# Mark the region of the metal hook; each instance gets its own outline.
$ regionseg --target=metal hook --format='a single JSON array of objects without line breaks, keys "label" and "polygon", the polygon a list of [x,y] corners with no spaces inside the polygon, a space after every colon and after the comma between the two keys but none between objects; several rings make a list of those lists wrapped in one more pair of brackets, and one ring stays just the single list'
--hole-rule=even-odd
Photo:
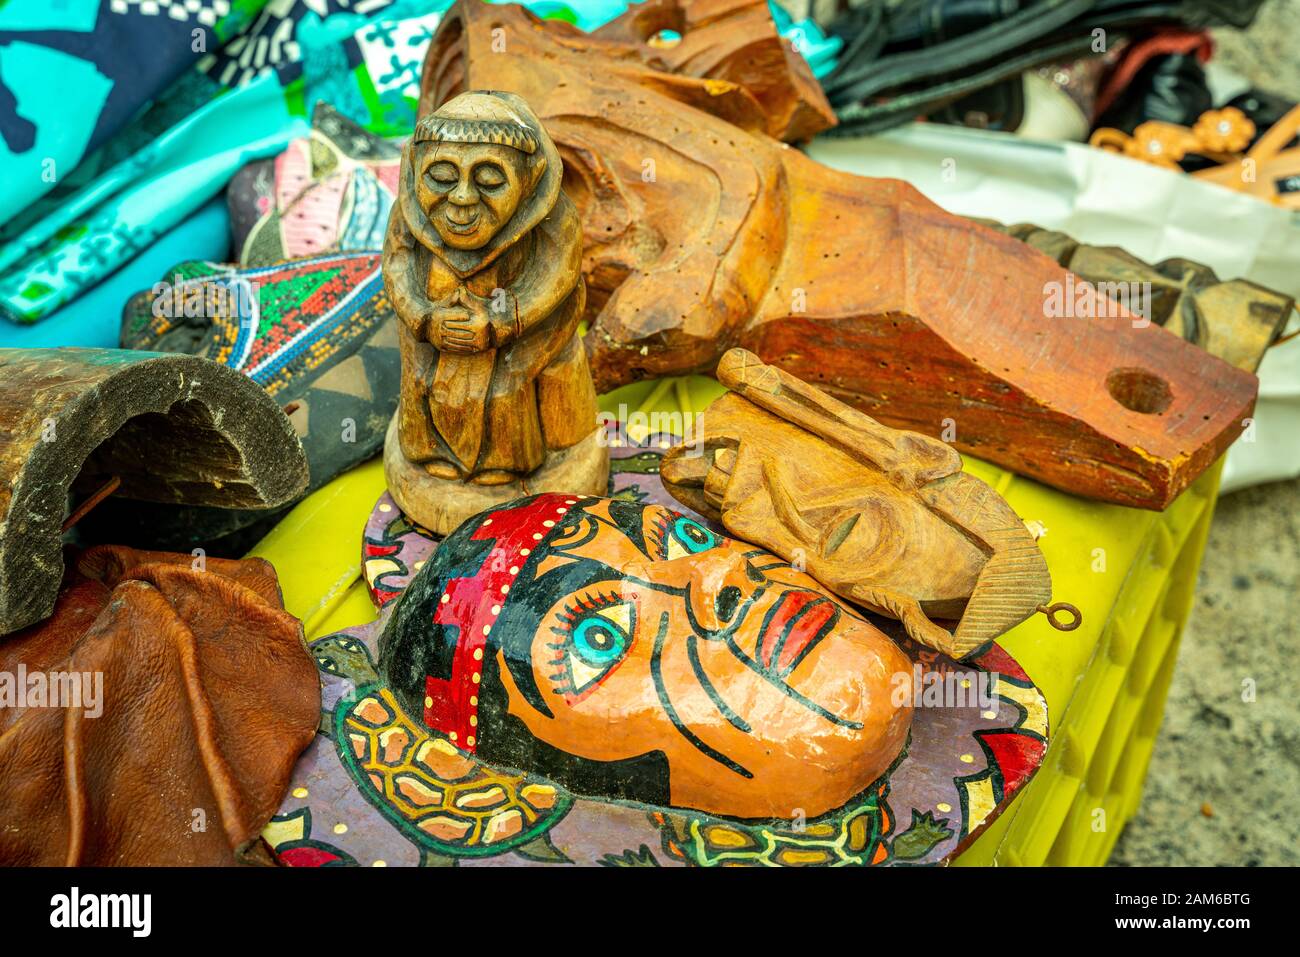
[{"label": "metal hook", "polygon": [[[1052,627],[1060,631],[1072,631],[1078,628],[1082,622],[1082,615],[1078,608],[1071,604],[1063,602],[1058,602],[1051,605],[1038,605],[1036,611],[1041,612],[1045,615]],[[1074,619],[1068,623],[1058,620],[1056,615],[1061,612],[1068,612]]]}]

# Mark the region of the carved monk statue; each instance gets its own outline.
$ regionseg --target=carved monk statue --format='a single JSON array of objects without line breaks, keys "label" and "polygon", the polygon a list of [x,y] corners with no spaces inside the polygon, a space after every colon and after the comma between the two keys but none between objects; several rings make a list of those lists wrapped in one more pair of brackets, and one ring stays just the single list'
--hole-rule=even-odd
[{"label": "carved monk statue", "polygon": [[463,93],[420,120],[403,154],[399,198],[392,211],[384,251],[385,287],[400,318],[402,373],[400,404],[385,449],[385,473],[394,498],[411,518],[443,534],[483,508],[532,492],[603,493],[608,479],[608,452],[599,439],[594,389],[577,326],[585,304],[579,216],[561,189],[562,162],[551,139],[525,101],[508,92]]}]

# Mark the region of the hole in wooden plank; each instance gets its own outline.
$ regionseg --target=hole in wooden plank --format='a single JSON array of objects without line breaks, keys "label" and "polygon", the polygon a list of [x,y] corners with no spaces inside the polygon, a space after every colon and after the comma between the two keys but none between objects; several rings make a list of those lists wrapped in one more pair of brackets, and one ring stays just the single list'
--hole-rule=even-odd
[{"label": "hole in wooden plank", "polygon": [[1159,414],[1164,412],[1172,402],[1172,393],[1168,382],[1160,376],[1141,368],[1119,368],[1111,371],[1107,376],[1106,387],[1111,396],[1126,409],[1142,414]]}]

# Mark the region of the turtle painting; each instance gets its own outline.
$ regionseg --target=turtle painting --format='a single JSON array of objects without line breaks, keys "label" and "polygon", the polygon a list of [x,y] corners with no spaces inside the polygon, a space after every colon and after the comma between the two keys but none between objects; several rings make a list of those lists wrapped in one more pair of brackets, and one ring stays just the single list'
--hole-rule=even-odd
[{"label": "turtle painting", "polygon": [[502,773],[484,765],[409,718],[388,689],[381,686],[368,650],[362,642],[345,633],[315,641],[311,646],[319,668],[326,673],[351,679],[356,689],[341,698],[326,723],[342,763],[368,801],[420,849],[422,866],[454,865],[461,858],[499,855],[513,851],[533,861],[565,863],[568,859],[551,844],[548,831],[572,806],[572,798],[554,785],[532,775]]},{"label": "turtle painting", "polygon": [[[404,712],[392,693],[380,684],[366,644],[342,632],[312,643],[313,654],[322,672],[355,682],[355,690],[342,698],[323,723],[356,787],[397,829],[420,848],[422,866],[453,865],[463,858],[495,855],[513,851],[535,863],[569,863],[569,858],[552,843],[549,831],[575,803],[569,793],[537,777],[498,772],[419,727]],[[889,858],[892,820],[883,778],[847,806],[808,822],[797,811],[794,820],[753,824],[667,808],[644,809],[647,818],[660,833],[660,849],[667,862],[696,866],[845,866],[878,864]],[[606,866],[658,865],[656,855],[647,848],[640,853],[606,854]],[[284,844],[284,854],[319,856],[328,845],[297,839]]]},{"label": "turtle painting", "polygon": [[[620,475],[621,456],[649,450],[642,444],[616,449],[610,498],[540,497],[484,513],[443,541],[403,518],[389,495],[380,496],[365,527],[363,568],[379,617],[312,643],[323,681],[321,732],[298,767],[269,839],[282,862],[297,866],[426,864],[560,866],[915,866],[947,863],[1005,811],[1041,763],[1048,737],[1046,700],[1017,662],[997,645],[959,662],[912,641],[898,622],[862,615],[899,648],[916,689],[997,678],[994,697],[913,709],[902,749],[869,781],[844,785],[848,797],[808,802],[800,780],[773,799],[778,814],[748,816],[693,809],[672,789],[677,754],[605,763],[580,756],[592,743],[627,748],[626,714],[587,744],[570,739],[567,761],[545,750],[530,732],[491,742],[504,727],[500,696],[515,675],[493,630],[509,623],[534,636],[539,682],[576,686],[582,707],[647,701],[658,740],[696,751],[722,789],[735,794],[726,769],[683,736],[659,700],[654,674],[641,654],[653,651],[663,610],[671,622],[659,654],[663,691],[686,731],[756,776],[768,770],[708,722],[719,711],[692,666],[692,643],[704,675],[735,718],[770,735],[764,716],[740,691],[754,685],[723,681],[722,658],[770,636],[747,674],[772,689],[770,665],[812,703],[837,702],[835,683],[804,684],[818,649],[847,639],[836,627],[861,613],[812,587],[782,560],[734,539],[689,508],[675,512],[654,469]],[[432,657],[414,682],[399,666],[393,626],[398,604],[406,606],[411,638],[426,643],[458,636],[440,621],[454,619],[467,637],[488,627],[487,643],[464,648],[464,664],[495,663],[456,672],[456,656]],[[539,722],[537,732],[561,741],[521,696],[517,716]],[[572,719],[570,700],[550,695],[553,720]],[[502,642],[517,656],[512,664],[523,682],[528,655],[513,642]],[[490,808],[470,808],[461,797],[485,791]],[[793,593],[784,615],[766,616],[778,597]],[[739,621],[734,631],[714,627],[719,612]],[[861,654],[838,675],[849,689]],[[634,479],[645,494],[637,500],[620,496]],[[722,563],[745,577],[714,579]],[[552,621],[551,608],[562,600],[567,620]],[[514,543],[514,558],[493,546]],[[456,674],[467,693],[457,699]]]},{"label": "turtle painting", "polygon": [[887,788],[883,781],[842,811],[813,822],[796,821],[779,827],[772,826],[748,827],[738,823],[658,811],[651,812],[651,819],[661,830],[662,849],[671,858],[695,866],[842,866],[879,864],[888,858],[891,818],[885,797]]}]

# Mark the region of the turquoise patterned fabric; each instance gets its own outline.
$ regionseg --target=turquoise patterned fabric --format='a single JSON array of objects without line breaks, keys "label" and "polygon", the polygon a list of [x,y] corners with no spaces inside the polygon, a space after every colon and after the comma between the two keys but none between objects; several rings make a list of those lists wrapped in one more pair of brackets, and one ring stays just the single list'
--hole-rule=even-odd
[{"label": "turquoise patterned fabric", "polygon": [[190,259],[223,260],[228,254],[230,238],[230,218],[224,201],[219,197],[210,201],[155,242],[124,267],[39,323],[22,325],[0,322],[0,348],[45,348],[68,346],[120,348],[122,305],[142,289],[150,288],[177,263]]},{"label": "turquoise patterned fabric", "polygon": [[37,322],[117,270],[219,192],[245,163],[278,153],[292,138],[306,134],[312,104],[323,98],[372,131],[385,135],[408,134],[414,119],[422,54],[448,0],[281,0],[264,6],[246,30],[173,82],[142,116],[110,137],[54,188],[0,228],[0,315],[15,323]]},{"label": "turquoise patterned fabric", "polygon": [[0,180],[6,187],[0,194],[0,223],[7,220],[50,190],[91,152],[126,125],[131,118],[206,54],[217,50],[249,24],[266,0],[0,0]]},{"label": "turquoise patterned fabric", "polygon": [[[171,80],[142,114],[126,124],[91,119],[102,116],[116,94],[88,73],[78,73],[76,97],[58,87],[70,109],[21,91],[15,113],[5,96],[30,88],[29,78],[53,72],[49,61],[34,75],[38,60],[61,56],[55,44],[34,52],[9,38],[25,30],[27,47],[54,31],[101,29],[107,11],[156,9],[187,0],[63,0],[59,17],[44,16],[36,4],[0,2],[0,130],[7,142],[33,133],[28,153],[41,154],[50,135],[64,138],[55,180],[30,191],[10,190],[9,161],[19,179],[32,180],[31,157],[0,156],[6,190],[0,200],[0,251],[0,317],[21,325],[38,322],[75,300],[168,234],[219,192],[245,163],[279,154],[292,139],[306,135],[315,103],[324,101],[369,131],[385,137],[405,137],[413,129],[424,53],[449,0],[188,0],[227,13],[215,33],[240,24],[240,31]],[[534,0],[527,5],[540,15],[566,19],[589,31],[618,16],[628,6],[620,0]],[[811,22],[793,24],[782,12],[777,23],[818,72],[835,52]],[[33,107],[55,120],[31,130],[21,124]]]}]

